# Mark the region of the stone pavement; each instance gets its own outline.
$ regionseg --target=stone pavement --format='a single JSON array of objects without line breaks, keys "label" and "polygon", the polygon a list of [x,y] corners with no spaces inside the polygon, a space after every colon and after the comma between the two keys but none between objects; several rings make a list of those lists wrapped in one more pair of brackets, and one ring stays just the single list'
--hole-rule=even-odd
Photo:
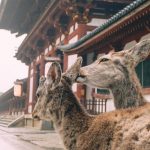
[{"label": "stone pavement", "polygon": [[46,130],[45,131],[32,128],[14,128],[0,127],[0,131],[1,130],[8,133],[12,134],[18,137],[22,140],[29,142],[38,146],[46,149],[47,150],[63,150],[63,145],[58,134],[54,131]]}]

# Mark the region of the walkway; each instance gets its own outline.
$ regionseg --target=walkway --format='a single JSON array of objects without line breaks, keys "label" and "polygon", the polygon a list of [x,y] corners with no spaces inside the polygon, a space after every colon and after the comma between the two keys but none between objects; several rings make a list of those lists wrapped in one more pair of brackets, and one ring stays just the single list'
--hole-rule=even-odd
[{"label": "walkway", "polygon": [[0,149],[9,150],[34,150],[32,149],[41,150],[63,150],[63,146],[59,137],[57,133],[54,132],[56,131],[42,131],[34,129],[24,128],[10,128],[0,127],[0,141],[1,145]]}]

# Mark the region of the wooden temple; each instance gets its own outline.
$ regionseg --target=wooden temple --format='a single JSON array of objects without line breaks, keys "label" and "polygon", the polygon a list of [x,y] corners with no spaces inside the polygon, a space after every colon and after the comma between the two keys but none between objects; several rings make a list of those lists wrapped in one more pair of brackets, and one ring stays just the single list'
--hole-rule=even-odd
[{"label": "wooden temple", "polygon": [[16,80],[20,82],[21,82],[22,86],[21,93],[19,97],[14,95],[14,87],[11,88],[1,95],[0,96],[0,115],[5,115],[3,114],[12,115],[23,115],[26,111],[26,99],[27,83],[27,79],[23,79],[21,80]]},{"label": "wooden temple", "polygon": [[[150,1],[144,0],[137,0],[132,3],[114,15],[110,18],[103,24],[85,36],[80,39],[76,42],[71,44],[58,46],[58,48],[62,50],[65,54],[70,55],[77,54],[83,57],[84,58],[83,63],[84,61],[84,65],[88,65],[96,59],[98,55],[100,55],[104,53],[108,53],[110,50],[119,51],[124,50],[122,49],[127,49],[133,46],[141,40],[150,38]],[[146,58],[148,59],[138,65],[136,69],[138,76],[143,87],[143,92],[147,98],[150,96],[150,72],[148,68],[150,67],[150,58]],[[89,93],[89,91],[93,91],[92,92],[96,97],[97,93],[107,93],[107,91],[105,91],[98,89],[93,89],[93,90],[87,87],[85,89],[83,86],[85,93]],[[87,94],[86,94],[83,96],[86,98],[91,96]]]},{"label": "wooden temple", "polygon": [[[93,62],[98,56],[111,50],[119,51],[132,45],[144,38],[150,37],[150,0],[81,0],[83,1],[75,0],[14,0],[10,1],[2,0],[0,8],[0,28],[9,30],[13,33],[17,33],[17,37],[27,32],[27,36],[18,49],[17,53],[15,55],[16,59],[29,66],[27,88],[26,102],[27,114],[31,114],[32,111],[36,102],[36,90],[38,86],[40,76],[46,75],[48,67],[50,66],[53,61],[59,61],[64,72],[72,64],[78,56],[82,56],[84,60],[82,65],[87,65]],[[93,98],[98,98],[103,100],[97,102],[102,108],[101,112],[113,110],[113,103],[110,99],[109,93],[96,88],[91,88],[75,84],[73,86],[73,90],[77,96],[83,103],[87,105],[85,101],[90,99],[89,103],[92,103]],[[150,61],[148,58],[144,63],[140,64],[137,69],[138,74],[144,87],[143,91],[148,97],[150,93],[150,81],[149,77],[150,73],[148,69],[150,66]],[[107,95],[100,95],[104,93]],[[107,107],[106,105],[106,101],[107,100]]]}]

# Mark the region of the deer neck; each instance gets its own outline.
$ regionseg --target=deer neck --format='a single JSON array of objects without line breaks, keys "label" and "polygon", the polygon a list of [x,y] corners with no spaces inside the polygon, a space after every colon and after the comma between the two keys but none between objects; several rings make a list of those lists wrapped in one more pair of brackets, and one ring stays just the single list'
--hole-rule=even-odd
[{"label": "deer neck", "polygon": [[137,76],[135,72],[136,71],[131,72],[127,72],[126,70],[125,78],[122,80],[118,82],[113,86],[111,87],[112,93],[114,97],[114,101],[116,109],[124,108],[135,107],[142,105],[145,103],[145,100],[142,94],[142,88],[139,81]]},{"label": "deer neck", "polygon": [[76,144],[76,139],[78,135],[86,130],[87,130],[90,118],[91,118],[85,111],[79,103],[75,96],[72,92],[69,86],[66,90],[66,84],[65,87],[63,87],[62,103],[60,108],[54,111],[53,112],[53,121],[56,129],[59,133],[63,141],[65,146],[69,149],[74,149],[74,148]]},{"label": "deer neck", "polygon": [[[79,103],[75,97],[75,96],[69,93],[66,93],[65,96],[69,97],[65,99],[62,103],[60,108],[52,111],[51,113],[53,117],[52,117],[56,128],[59,130],[59,129],[61,130],[65,128],[63,127],[70,126],[74,126],[74,130],[79,124],[78,123],[83,120],[85,120],[84,124],[86,124],[86,121],[89,116],[88,115],[86,112]],[[68,98],[73,98],[71,99]]]}]

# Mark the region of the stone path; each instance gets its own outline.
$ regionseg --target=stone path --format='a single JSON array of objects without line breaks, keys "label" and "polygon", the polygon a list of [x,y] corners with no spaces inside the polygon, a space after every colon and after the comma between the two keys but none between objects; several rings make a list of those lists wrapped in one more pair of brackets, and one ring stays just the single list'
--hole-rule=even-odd
[{"label": "stone path", "polygon": [[0,127],[0,131],[7,134],[12,135],[18,138],[18,140],[21,140],[35,145],[39,147],[39,148],[43,148],[49,150],[63,150],[63,145],[58,134],[54,131],[41,131],[36,129],[28,128],[14,128]]}]

